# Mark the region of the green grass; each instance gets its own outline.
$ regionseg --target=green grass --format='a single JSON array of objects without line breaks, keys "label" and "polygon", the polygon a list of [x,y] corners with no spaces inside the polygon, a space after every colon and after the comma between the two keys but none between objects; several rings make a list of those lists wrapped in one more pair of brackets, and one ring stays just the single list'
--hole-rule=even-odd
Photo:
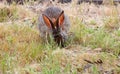
[{"label": "green grass", "polygon": [[10,5],[10,7],[1,7],[0,10],[0,15],[1,19],[0,17],[0,22],[10,21],[8,20],[12,19],[11,20],[17,19],[18,15],[17,10],[18,12],[16,5]]},{"label": "green grass", "polygon": [[119,50],[120,46],[119,45],[120,43],[118,39],[115,38],[117,37],[119,37],[119,33],[117,33],[116,37],[115,37],[113,36],[114,32],[114,31],[120,32],[119,31],[119,30],[110,29],[113,31],[113,32],[109,32],[107,28],[102,27],[94,29],[92,28],[86,27],[88,26],[84,24],[83,25],[81,21],[80,23],[78,19],[77,19],[73,22],[77,25],[74,27],[78,29],[73,29],[72,31],[74,32],[75,36],[73,42],[73,43],[77,43],[76,42],[80,44],[81,45],[93,48],[98,48],[98,47],[103,49],[103,51],[107,52],[111,52],[115,54],[115,55],[119,55],[120,53],[120,48]]},{"label": "green grass", "polygon": [[[17,65],[18,69],[20,65],[21,70],[22,68],[26,73],[26,71],[32,74],[35,73],[37,73],[37,71],[32,68],[26,67],[24,70],[24,66],[27,64],[29,64],[35,61],[35,62],[40,63],[40,65],[42,68],[42,73],[45,74],[67,73],[69,74],[71,68],[69,63],[65,66],[63,71],[61,73],[61,67],[60,62],[58,58],[58,57],[61,58],[62,56],[63,55],[54,56],[53,57],[52,52],[58,47],[53,44],[54,43],[42,44],[40,39],[39,37],[39,33],[35,30],[28,26],[22,25],[22,26],[13,24],[15,25],[2,25],[1,28],[0,32],[0,37],[2,37],[3,38],[1,44],[2,42],[1,51],[1,64],[0,62],[2,73],[7,73],[7,72],[11,74],[16,72],[14,71]],[[116,39],[113,38],[110,33],[105,31],[104,28],[96,29],[98,30],[90,29],[84,26],[84,24],[80,24],[82,23],[78,24],[78,25],[80,29],[77,29],[77,31],[74,30],[75,35],[74,39],[70,40],[72,41],[71,44],[77,44],[81,45],[85,47],[97,48],[98,47],[104,49],[103,53],[104,52],[110,52],[116,55],[116,56],[118,55],[120,51],[119,50],[119,45]],[[96,73],[96,67],[93,67],[93,73]],[[119,31],[114,32],[119,36]],[[78,21],[77,23],[79,23]],[[116,43],[116,47],[115,45]]]},{"label": "green grass", "polygon": [[[22,10],[24,10],[24,11],[20,11],[16,4],[15,8],[13,5],[7,8],[11,10],[9,19],[7,13],[8,12],[6,8],[2,8],[4,9],[4,11],[0,11],[0,16],[4,16],[4,19],[0,20],[1,21],[0,28],[0,73],[5,74],[14,74],[18,72],[18,74],[27,74],[25,73],[34,74],[73,74],[84,73],[83,67],[87,64],[89,64],[84,61],[84,59],[88,59],[92,61],[96,61],[96,60],[100,59],[103,61],[102,65],[104,68],[104,70],[108,70],[110,68],[114,68],[115,74],[120,73],[119,67],[115,65],[119,63],[118,58],[120,54],[120,36],[119,23],[120,25],[119,19],[115,16],[107,18],[104,18],[103,23],[104,21],[104,26],[97,28],[92,28],[88,26],[88,25],[84,23],[78,18],[71,18],[71,24],[72,26],[70,30],[73,34],[69,36],[68,42],[67,40],[66,45],[67,48],[61,48],[56,45],[52,38],[48,39],[48,43],[43,42],[45,41],[39,37],[39,34],[36,23],[37,19],[36,14],[34,15],[29,15],[33,12],[28,12],[23,8],[21,7]],[[90,70],[92,74],[99,74],[99,65],[95,64],[94,63],[90,69]],[[96,26],[97,21],[93,20],[87,23],[89,24],[93,24],[93,26]],[[93,50],[97,48],[101,48],[103,50],[100,52],[95,52],[97,51]],[[25,19],[23,18],[27,17],[31,20],[24,21],[21,19]],[[13,21],[11,22],[13,23],[4,23],[8,21],[9,20]],[[90,48],[90,52],[86,50],[86,48]],[[75,47],[72,45],[76,45]],[[2,13],[5,12],[4,14]]]}]

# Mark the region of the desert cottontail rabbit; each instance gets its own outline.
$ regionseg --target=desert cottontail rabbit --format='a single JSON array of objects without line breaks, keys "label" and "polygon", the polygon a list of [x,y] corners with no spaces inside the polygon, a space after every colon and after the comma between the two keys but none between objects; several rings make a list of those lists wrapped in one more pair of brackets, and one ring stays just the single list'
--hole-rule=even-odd
[{"label": "desert cottontail rabbit", "polygon": [[47,39],[46,36],[51,35],[56,43],[59,45],[61,45],[63,48],[64,44],[64,43],[68,37],[68,34],[70,26],[70,22],[68,17],[64,12],[64,11],[57,7],[55,7],[51,6],[53,7],[48,7],[44,12],[43,10],[42,16],[41,14],[38,20],[38,25],[40,33],[40,36],[46,39]]}]

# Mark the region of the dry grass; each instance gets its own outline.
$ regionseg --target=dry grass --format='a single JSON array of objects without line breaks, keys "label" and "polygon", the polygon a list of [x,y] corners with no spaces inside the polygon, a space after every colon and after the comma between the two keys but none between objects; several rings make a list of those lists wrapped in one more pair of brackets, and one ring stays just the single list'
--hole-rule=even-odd
[{"label": "dry grass", "polygon": [[[42,40],[39,36],[39,33],[37,28],[37,14],[30,9],[25,6],[17,5],[12,5],[8,6],[3,4],[0,4],[1,5],[0,9],[2,9],[5,11],[0,11],[0,13],[5,13],[5,15],[1,14],[0,14],[4,19],[0,20],[1,21],[0,26],[0,73],[3,74],[22,74],[20,73],[27,74],[80,74],[96,74],[103,73],[108,72],[106,73],[112,74],[112,72],[115,74],[119,74],[120,72],[120,57],[119,59],[120,51],[120,29],[119,31],[120,21],[119,23],[120,18],[118,16],[120,15],[118,10],[116,10],[116,8],[112,6],[109,8],[109,7],[105,6],[93,7],[96,5],[92,4],[90,5],[88,4],[75,5],[74,2],[72,5],[68,4],[69,5],[57,5],[61,7],[62,7],[69,16],[71,21],[71,27],[70,31],[74,33],[69,37],[69,39],[67,43],[67,47],[63,48],[60,48],[55,45],[51,42],[47,44],[43,44]],[[113,11],[109,9],[113,7]],[[86,60],[90,61],[88,62],[84,61]],[[99,62],[100,59],[103,62]],[[107,13],[109,11],[111,12]],[[76,9],[77,6],[77,11]]]}]

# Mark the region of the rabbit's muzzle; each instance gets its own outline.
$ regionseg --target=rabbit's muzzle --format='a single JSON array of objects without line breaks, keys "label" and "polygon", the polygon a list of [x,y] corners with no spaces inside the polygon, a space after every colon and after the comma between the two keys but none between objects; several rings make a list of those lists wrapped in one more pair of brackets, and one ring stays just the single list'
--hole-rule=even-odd
[{"label": "rabbit's muzzle", "polygon": [[63,47],[64,47],[64,38],[60,32],[59,30],[54,30],[53,33],[54,41],[59,45]]}]

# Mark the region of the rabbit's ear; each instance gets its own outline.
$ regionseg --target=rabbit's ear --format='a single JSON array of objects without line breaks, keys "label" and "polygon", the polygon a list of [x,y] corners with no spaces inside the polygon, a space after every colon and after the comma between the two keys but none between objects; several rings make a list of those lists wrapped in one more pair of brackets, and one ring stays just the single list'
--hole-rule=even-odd
[{"label": "rabbit's ear", "polygon": [[51,23],[51,21],[46,15],[42,14],[42,16],[46,25],[50,28],[51,28],[52,21]]},{"label": "rabbit's ear", "polygon": [[58,18],[58,24],[61,25],[63,24],[64,20],[64,12],[63,10]]}]

